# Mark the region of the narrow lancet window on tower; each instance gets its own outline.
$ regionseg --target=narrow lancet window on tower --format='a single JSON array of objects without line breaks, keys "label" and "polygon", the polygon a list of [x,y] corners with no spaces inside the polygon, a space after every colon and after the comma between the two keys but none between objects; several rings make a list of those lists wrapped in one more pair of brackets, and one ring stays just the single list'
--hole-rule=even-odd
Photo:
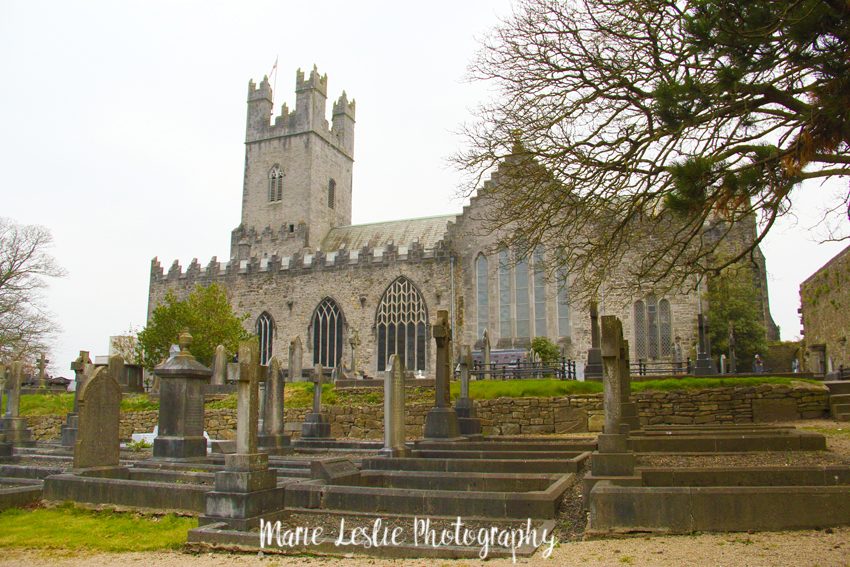
[{"label": "narrow lancet window on tower", "polygon": [[335,206],[335,202],[336,182],[334,179],[330,179],[328,185],[328,207],[334,210]]},{"label": "narrow lancet window on tower", "polygon": [[269,172],[268,202],[274,202],[282,200],[282,188],[283,173],[278,164],[276,165]]},{"label": "narrow lancet window on tower", "polygon": [[273,319],[267,312],[263,312],[258,318],[256,324],[256,330],[259,341],[260,361],[261,365],[267,365],[272,356],[274,328],[275,327]]}]

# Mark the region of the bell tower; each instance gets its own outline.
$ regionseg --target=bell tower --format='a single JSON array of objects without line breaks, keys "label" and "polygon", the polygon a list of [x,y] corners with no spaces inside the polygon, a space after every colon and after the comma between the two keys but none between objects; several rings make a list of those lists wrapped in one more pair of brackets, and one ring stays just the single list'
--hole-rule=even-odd
[{"label": "bell tower", "polygon": [[251,80],[248,87],[245,161],[241,223],[232,233],[231,258],[241,260],[251,257],[287,256],[298,252],[315,250],[330,228],[351,224],[351,210],[355,109],[354,101],[349,102],[345,91],[334,104],[330,125],[326,117],[327,75],[320,75],[315,66],[308,76],[299,69],[296,74],[296,99],[294,112],[284,102],[279,115],[273,117],[273,94],[267,76],[257,85]]}]

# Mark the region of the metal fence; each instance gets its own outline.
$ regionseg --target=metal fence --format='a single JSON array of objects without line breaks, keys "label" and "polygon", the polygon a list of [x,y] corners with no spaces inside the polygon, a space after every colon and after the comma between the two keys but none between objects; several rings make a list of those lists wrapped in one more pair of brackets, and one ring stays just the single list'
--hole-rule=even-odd
[{"label": "metal fence", "polygon": [[646,376],[663,375],[668,375],[672,376],[679,375],[690,374],[693,370],[691,361],[689,357],[686,361],[681,362],[659,361],[647,361],[643,359],[630,363],[630,371],[632,375]]},{"label": "metal fence", "polygon": [[[470,370],[470,378],[478,380],[490,379],[499,380],[530,379],[537,379],[552,376],[561,380],[576,380],[576,364],[574,360],[563,358],[558,362],[554,363],[528,362],[492,363],[488,366],[474,360],[473,366]],[[459,377],[459,370],[454,374]]]}]

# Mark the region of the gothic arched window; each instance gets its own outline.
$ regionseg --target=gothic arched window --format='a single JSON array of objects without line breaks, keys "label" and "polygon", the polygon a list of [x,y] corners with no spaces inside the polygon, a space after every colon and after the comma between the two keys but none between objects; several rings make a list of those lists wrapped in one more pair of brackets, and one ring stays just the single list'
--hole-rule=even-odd
[{"label": "gothic arched window", "polygon": [[529,321],[530,319],[529,296],[529,271],[527,259],[523,258],[516,262],[515,271],[515,297],[516,319],[516,337],[526,338],[530,337]]},{"label": "gothic arched window", "polygon": [[499,252],[498,278],[499,290],[499,321],[500,329],[499,334],[500,338],[511,338],[513,335],[511,325],[511,283],[509,257],[507,250],[503,250]]},{"label": "gothic arched window", "polygon": [[488,274],[488,260],[485,255],[481,254],[477,257],[476,263],[477,307],[477,324],[478,322],[477,336],[482,337],[489,324],[489,305]]},{"label": "gothic arched window", "polygon": [[395,354],[401,357],[407,370],[426,370],[427,309],[424,299],[411,281],[404,277],[398,277],[386,290],[379,303],[376,315],[376,322],[378,361],[378,371],[384,371],[390,356]]},{"label": "gothic arched window", "polygon": [[638,359],[650,359],[669,358],[672,354],[672,315],[669,301],[665,299],[658,300],[654,295],[650,295],[644,300],[639,300],[634,303],[634,318],[635,352]]},{"label": "gothic arched window", "polygon": [[533,255],[533,289],[535,318],[534,335],[542,337],[547,336],[546,327],[546,310],[545,287],[544,257],[543,248],[539,246],[535,248]]},{"label": "gothic arched window", "polygon": [[280,168],[280,166],[276,164],[272,168],[269,173],[268,200],[269,202],[273,202],[282,200],[282,190],[283,172]]},{"label": "gothic arched window", "polygon": [[268,312],[263,312],[258,318],[256,324],[256,331],[259,341],[260,364],[267,365],[272,356],[273,341],[275,328],[274,320]]},{"label": "gothic arched window", "polygon": [[343,331],[344,319],[340,309],[336,302],[330,298],[324,298],[317,307],[314,313],[311,325],[311,333],[313,348],[313,364],[319,364],[327,368],[335,368],[339,363],[342,357],[343,341]]},{"label": "gothic arched window", "polygon": [[558,334],[562,337],[567,337],[571,336],[570,323],[569,294],[567,274],[566,270],[560,270],[558,274],[557,308],[558,320]]},{"label": "gothic arched window", "polygon": [[334,179],[330,179],[328,185],[328,207],[334,210],[335,206],[335,198],[336,182]]}]

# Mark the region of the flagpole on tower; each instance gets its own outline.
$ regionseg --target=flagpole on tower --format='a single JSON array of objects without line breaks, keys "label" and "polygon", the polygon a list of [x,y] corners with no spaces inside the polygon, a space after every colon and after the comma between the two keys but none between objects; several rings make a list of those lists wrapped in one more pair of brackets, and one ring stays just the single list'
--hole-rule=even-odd
[{"label": "flagpole on tower", "polygon": [[270,73],[269,74],[270,79],[272,75],[274,75],[273,84],[273,95],[275,91],[276,93],[276,86],[277,68],[279,55],[278,57],[277,55],[274,64]]}]

